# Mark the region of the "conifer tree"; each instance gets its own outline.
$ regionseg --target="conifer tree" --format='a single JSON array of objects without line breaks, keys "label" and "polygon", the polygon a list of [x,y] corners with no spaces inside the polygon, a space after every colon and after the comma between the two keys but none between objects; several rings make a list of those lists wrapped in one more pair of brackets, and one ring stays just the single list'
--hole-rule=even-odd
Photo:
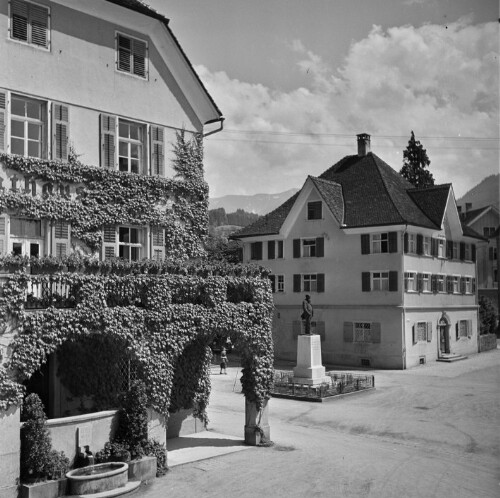
[{"label": "conifer tree", "polygon": [[417,188],[425,188],[434,185],[434,179],[432,173],[426,169],[430,164],[430,161],[426,151],[418,140],[415,140],[415,136],[413,131],[411,131],[411,136],[407,147],[403,153],[403,166],[399,173]]},{"label": "conifer tree", "polygon": [[201,134],[195,134],[190,140],[186,136],[186,131],[183,129],[176,132],[176,141],[173,150],[175,157],[173,161],[173,167],[176,172],[176,177],[181,177],[186,180],[203,179],[203,138]]}]

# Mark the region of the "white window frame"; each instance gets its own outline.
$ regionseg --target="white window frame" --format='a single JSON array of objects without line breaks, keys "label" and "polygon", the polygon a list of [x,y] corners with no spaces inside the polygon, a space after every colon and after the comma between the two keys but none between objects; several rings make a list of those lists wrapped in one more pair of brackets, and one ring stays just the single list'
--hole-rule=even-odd
[{"label": "white window frame", "polygon": [[313,274],[302,274],[302,286],[303,292],[317,292],[317,274],[315,273]]},{"label": "white window frame", "polygon": [[460,287],[460,276],[458,275],[452,275],[452,290],[453,294],[458,294],[461,292]]},{"label": "white window frame", "polygon": [[465,294],[472,294],[472,277],[470,276],[466,276],[462,277],[465,279]]},{"label": "white window frame", "polygon": [[[131,226],[123,226],[121,225],[117,227],[117,253],[118,257],[125,259],[129,261],[140,261],[144,256],[144,247],[143,240],[144,236],[143,232],[143,228],[139,227]],[[132,234],[132,230],[136,231],[138,242],[126,241],[120,240],[121,236],[121,230],[128,230],[130,239]],[[120,254],[120,249],[125,247],[129,249],[129,254],[128,258]],[[132,258],[133,249],[139,249],[139,253],[137,258],[135,259]]]},{"label": "white window frame", "polygon": [[[23,95],[10,92],[9,100],[8,125],[9,132],[8,137],[8,149],[9,153],[14,154],[12,143],[12,138],[20,139],[20,137],[13,136],[13,121],[21,122],[23,127],[23,157],[33,157],[45,160],[48,156],[48,107],[48,102],[43,100],[33,98]],[[40,119],[28,117],[27,115],[21,116],[12,112],[13,104],[13,99],[19,100],[24,102],[25,108],[28,103],[33,103],[39,106],[41,115]],[[29,131],[30,123],[40,127],[40,133],[41,137],[39,142],[40,146],[40,154],[37,156],[28,156],[29,148],[28,149],[29,140]]]},{"label": "white window frame", "polygon": [[427,256],[431,256],[431,245],[432,247],[431,241],[431,237],[427,236],[423,236],[423,255]]},{"label": "white window frame", "polygon": [[415,254],[417,253],[417,234],[412,233],[408,233],[408,253]]},{"label": "white window frame", "polygon": [[32,42],[32,26],[31,15],[28,16],[27,29],[27,40],[23,40],[18,38],[14,38],[13,34],[12,5],[12,0],[9,0],[8,7],[8,29],[9,33],[8,40],[16,43],[20,43],[41,50],[50,51],[51,47],[51,9],[46,5],[31,1],[32,0],[16,0],[24,4],[37,6],[37,7],[45,9],[47,12],[47,21],[46,40],[47,44],[46,46],[37,44]]},{"label": "white window frame", "polygon": [[317,243],[316,238],[304,238],[306,239],[301,239],[302,255],[303,258],[314,257],[316,257],[317,251]]},{"label": "white window frame", "polygon": [[371,235],[371,247],[372,253],[389,253],[389,236],[388,232],[384,232]]},{"label": "white window frame", "polygon": [[418,290],[417,285],[417,272],[413,271],[408,271],[404,273],[406,292],[410,292],[410,293],[419,291]]},{"label": "white window frame", "polygon": [[[313,221],[322,220],[323,218],[323,202],[321,201],[309,201],[307,204],[307,208],[306,219],[309,221]],[[313,218],[309,217],[309,205],[311,204],[315,204],[318,203],[320,204],[320,217],[318,218]]]},{"label": "white window frame", "polygon": [[276,293],[284,293],[285,291],[284,275],[282,274],[279,274],[275,275],[276,280],[275,281],[275,285]]},{"label": "white window frame", "polygon": [[426,272],[422,273],[422,292],[425,293],[431,293],[432,291],[432,284],[431,280],[432,278],[432,274],[430,273],[424,273]]},{"label": "white window frame", "polygon": [[362,322],[353,322],[353,343],[373,343],[372,336],[372,322],[360,321]]},{"label": "white window frame", "polygon": [[[117,151],[117,170],[130,173],[143,174],[146,169],[145,163],[146,163],[147,142],[146,138],[147,134],[147,126],[143,123],[118,118],[117,129],[117,140],[118,144]],[[120,133],[121,125],[127,126],[130,134],[130,126],[137,127],[139,137],[138,139],[122,136]],[[138,162],[138,171],[132,171],[131,163],[134,159],[131,152],[134,146],[139,147]],[[121,169],[120,160],[121,158],[125,158],[127,162],[127,169]],[[121,150],[122,144],[126,144],[127,150],[126,155],[122,154]]]},{"label": "white window frame", "polygon": [[[149,47],[148,42],[144,39],[136,37],[124,32],[116,31],[115,34],[115,69],[118,73],[127,75],[144,80],[149,80]],[[131,48],[135,41],[140,42],[145,44],[144,69],[145,74],[144,76],[134,73],[133,66],[134,68],[133,57],[133,47],[131,50],[132,55],[130,67],[130,72],[119,68],[119,37],[131,39]]]},{"label": "white window frame", "polygon": [[437,239],[438,241],[438,258],[445,258],[446,254],[446,241],[443,239]]},{"label": "white window frame", "polygon": [[389,271],[372,271],[371,274],[371,291],[389,291]]},{"label": "white window frame", "polygon": [[469,330],[469,322],[472,327],[472,321],[466,320],[459,320],[458,323],[458,333],[459,331],[458,338],[459,340],[463,338],[467,338],[471,336],[472,336],[472,330],[473,329]]},{"label": "white window frame", "polygon": [[[38,245],[38,256],[40,257],[44,255],[44,250],[46,243],[46,232],[44,224],[42,220],[29,218],[20,216],[11,216],[8,225],[8,249],[7,253],[14,253],[14,243],[21,247],[21,255],[30,256],[31,254],[31,244],[35,244]],[[38,222],[40,225],[40,236],[29,234],[12,234],[12,221],[17,219],[22,222],[25,221]]]},{"label": "white window frame", "polygon": [[446,285],[446,276],[443,274],[437,274],[436,283],[437,293],[445,293],[447,292]]}]

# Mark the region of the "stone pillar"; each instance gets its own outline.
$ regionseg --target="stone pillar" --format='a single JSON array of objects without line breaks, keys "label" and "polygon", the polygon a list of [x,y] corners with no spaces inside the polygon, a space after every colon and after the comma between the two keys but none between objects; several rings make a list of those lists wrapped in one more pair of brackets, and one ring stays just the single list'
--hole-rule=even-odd
[{"label": "stone pillar", "polygon": [[255,446],[265,442],[270,442],[270,427],[268,421],[268,400],[265,401],[261,410],[257,410],[256,404],[245,399],[245,425],[244,429],[245,441],[246,444]]},{"label": "stone pillar", "polygon": [[18,498],[18,484],[20,473],[20,407],[15,406],[5,410],[0,410],[0,467],[1,471],[0,484],[0,498]]},{"label": "stone pillar", "polygon": [[165,416],[157,412],[151,408],[147,408],[147,414],[148,418],[147,429],[148,439],[154,439],[161,443],[166,445],[167,435],[167,425]]},{"label": "stone pillar", "polygon": [[318,335],[299,335],[297,349],[297,365],[294,369],[294,375],[293,382],[298,384],[317,385],[323,382],[331,380],[325,376],[325,368],[322,364],[321,345],[321,337]]}]

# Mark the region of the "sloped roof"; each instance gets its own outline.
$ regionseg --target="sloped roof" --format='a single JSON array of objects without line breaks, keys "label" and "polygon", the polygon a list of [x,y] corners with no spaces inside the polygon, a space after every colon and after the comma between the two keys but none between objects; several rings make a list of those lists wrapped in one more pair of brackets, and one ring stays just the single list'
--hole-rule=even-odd
[{"label": "sloped roof", "polygon": [[487,206],[480,208],[466,211],[464,214],[463,210],[461,214],[461,219],[464,225],[467,225],[473,220],[477,217],[482,214],[489,209],[490,209],[491,206]]},{"label": "sloped roof", "polygon": [[344,215],[344,205],[342,191],[342,186],[338,183],[309,176],[312,181],[322,196],[333,215],[340,225],[343,223]]},{"label": "sloped roof", "polygon": [[209,122],[223,120],[222,113],[199,77],[194,68],[176,37],[170,28],[169,23],[169,19],[145,3],[141,0],[105,0],[109,2],[148,16],[158,20],[164,24],[185,60],[199,84],[219,116],[219,119],[212,120]]},{"label": "sloped roof", "polygon": [[[364,156],[353,155],[345,157],[328,169],[317,178],[310,177],[317,189],[340,224],[347,228],[407,224],[440,230],[451,185],[447,184],[424,189],[417,189],[376,155],[371,152]],[[263,235],[279,234],[278,233],[299,194],[295,195],[275,210],[231,236],[234,238],[239,238]]]}]

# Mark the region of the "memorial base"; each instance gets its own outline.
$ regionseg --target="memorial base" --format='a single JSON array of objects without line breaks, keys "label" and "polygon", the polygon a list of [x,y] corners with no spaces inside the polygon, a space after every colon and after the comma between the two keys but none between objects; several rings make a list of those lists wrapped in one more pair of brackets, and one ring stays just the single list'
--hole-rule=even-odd
[{"label": "memorial base", "polygon": [[329,377],[325,376],[325,368],[322,364],[321,349],[321,337],[318,335],[302,335],[298,336],[297,355],[297,364],[293,371],[294,373],[293,382],[297,384],[302,384],[314,386],[330,381]]}]

